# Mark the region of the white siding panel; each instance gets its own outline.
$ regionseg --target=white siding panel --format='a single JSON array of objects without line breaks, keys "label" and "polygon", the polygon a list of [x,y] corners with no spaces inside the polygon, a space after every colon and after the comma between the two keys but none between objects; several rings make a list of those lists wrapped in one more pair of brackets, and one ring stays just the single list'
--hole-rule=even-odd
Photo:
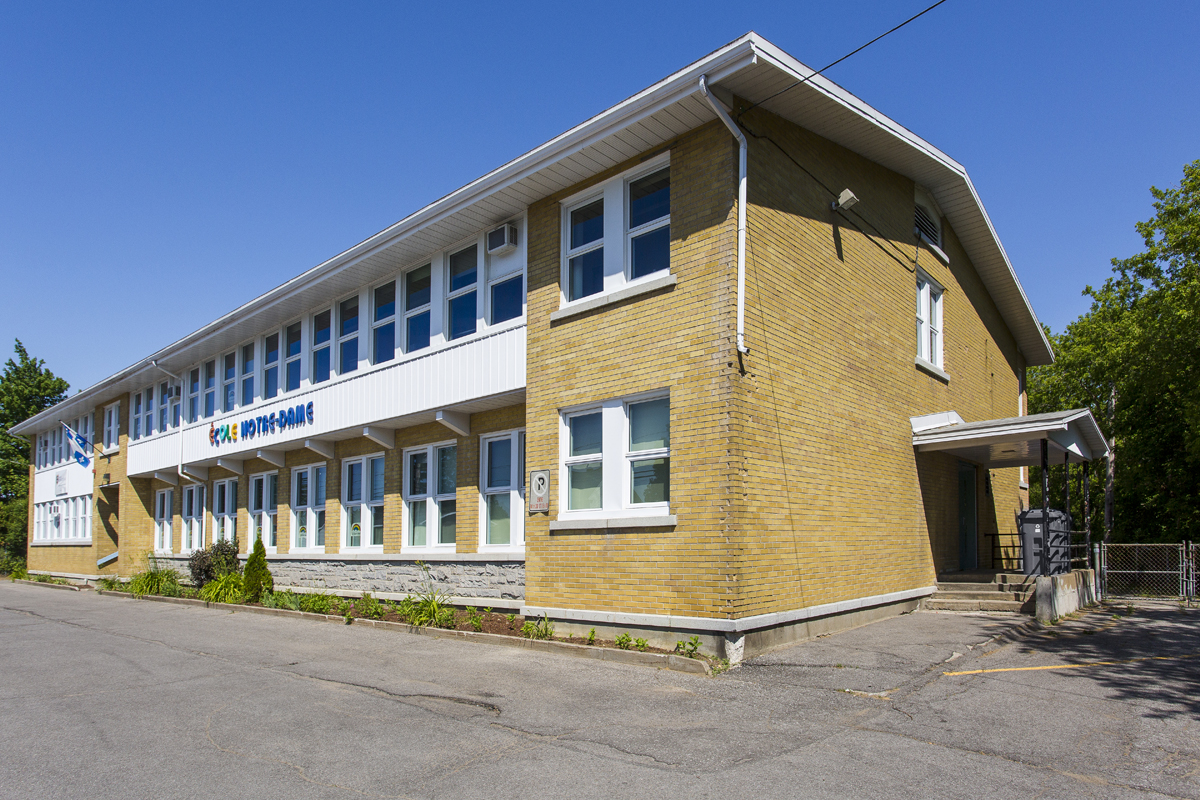
[{"label": "white siding panel", "polygon": [[[93,474],[90,468],[85,468],[72,461],[57,468],[42,470],[35,474],[33,484],[33,503],[43,503],[70,496],[91,495],[93,488]],[[56,493],[57,475],[66,475],[66,492],[63,496]]]}]

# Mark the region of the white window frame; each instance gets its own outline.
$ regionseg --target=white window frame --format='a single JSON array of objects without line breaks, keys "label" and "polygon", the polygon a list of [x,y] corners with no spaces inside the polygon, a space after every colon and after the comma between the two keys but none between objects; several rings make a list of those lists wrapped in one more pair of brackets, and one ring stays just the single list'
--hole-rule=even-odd
[{"label": "white window frame", "polygon": [[155,536],[154,543],[154,551],[156,555],[167,555],[172,553],[173,517],[173,489],[166,489],[155,492],[154,523]]},{"label": "white window frame", "polygon": [[[630,451],[629,407],[641,403],[670,398],[669,391],[657,390],[564,409],[560,415],[559,494],[558,519],[599,519],[625,517],[654,517],[670,515],[670,501],[654,503],[633,503],[631,496],[633,461],[672,457],[670,447],[643,451]],[[573,464],[598,462],[602,464],[601,507],[593,509],[569,509],[569,467]],[[570,418],[597,412],[601,412],[602,448],[600,455],[570,456]]]},{"label": "white window frame", "polygon": [[129,428],[129,437],[131,441],[139,441],[142,437],[142,423],[144,406],[142,392],[139,391],[132,394],[131,401]]},{"label": "white window frame", "polygon": [[[468,339],[481,331],[481,321],[479,317],[481,277],[484,273],[485,251],[484,238],[481,234],[472,241],[465,241],[444,251],[443,282],[444,291],[443,312],[443,339],[448,342]],[[451,308],[452,301],[471,293],[475,294],[474,313],[474,330],[454,338],[450,337],[452,321]],[[475,277],[473,282],[467,286],[451,291],[452,282],[451,263],[452,256],[471,248],[475,249]]]},{"label": "white window frame", "polygon": [[[237,390],[239,373],[238,366],[238,349],[236,348],[231,351],[220,356],[218,360],[220,402],[219,413],[231,413],[238,408],[237,400],[238,394]],[[232,358],[232,377],[229,373],[229,362]]]},{"label": "white window frame", "polygon": [[[219,387],[218,359],[214,358],[203,362],[201,366],[201,395],[202,399],[200,410],[202,419],[210,419],[219,413],[218,395]],[[213,407],[209,409],[210,399]]]},{"label": "white window frame", "polygon": [[187,387],[186,424],[193,424],[201,420],[201,399],[202,365],[191,367],[187,372]]},{"label": "white window frame", "polygon": [[[191,484],[183,488],[183,502],[181,512],[182,521],[181,542],[181,554],[188,554],[204,549],[205,545],[206,513],[205,515],[206,488],[205,484]],[[192,513],[187,512],[190,506]]]},{"label": "white window frame", "polygon": [[938,370],[944,370],[944,288],[924,271],[918,269],[916,275],[916,317],[917,349],[916,358],[921,362]]},{"label": "white window frame", "polygon": [[[671,224],[671,213],[647,222],[634,229],[629,228],[629,185],[644,177],[670,167],[670,154],[665,153],[600,184],[560,201],[560,230],[561,252],[560,277],[560,307],[567,307],[600,297],[606,294],[672,274],[672,267],[636,278],[632,277],[632,260],[631,243],[634,238]],[[603,261],[603,284],[600,291],[572,300],[569,295],[570,260],[600,247],[604,248]],[[570,248],[570,213],[598,199],[603,201],[603,234],[600,239],[574,249]]]},{"label": "white window frame", "polygon": [[[334,349],[331,355],[337,357],[331,365],[331,375],[341,376],[357,371],[363,359],[361,335],[363,328],[363,303],[360,294],[355,294],[343,298],[334,304],[332,319],[334,325],[332,338],[334,342]],[[355,322],[355,328],[353,332],[342,335],[343,324],[342,313],[343,304],[354,301],[356,305]],[[355,341],[355,357],[352,368],[346,369],[342,362],[342,347],[352,341]]]},{"label": "white window frame", "polygon": [[[328,466],[327,462],[317,462],[292,469],[290,515],[291,513],[290,552],[303,552],[321,553],[325,552],[325,536],[328,531],[328,521],[327,512]],[[326,495],[319,504],[315,502],[317,481],[317,475],[324,471]],[[299,504],[299,491],[300,475],[305,476],[308,498],[307,503]],[[302,526],[304,530],[305,541],[302,545],[300,539]],[[317,542],[319,529],[321,542]]]},{"label": "white window frame", "polygon": [[[400,316],[397,312],[400,307],[400,282],[396,277],[372,286],[368,292],[370,303],[370,314],[369,319],[370,335],[368,339],[368,361],[372,366],[394,362],[401,351],[399,337],[399,322]],[[389,284],[393,286],[392,313],[384,318],[377,318],[377,303],[376,292]],[[392,354],[383,360],[377,360],[377,339],[380,330],[388,325],[392,325]],[[360,308],[360,326],[362,318]]]},{"label": "white window frame", "polygon": [[[479,551],[492,551],[523,550],[525,546],[524,531],[525,507],[525,428],[480,435],[479,448]],[[488,509],[489,497],[506,493],[509,497],[510,529],[508,543],[493,544],[488,542]],[[489,443],[505,439],[510,440],[510,484],[506,487],[489,487]]]},{"label": "white window frame", "polygon": [[[305,386],[305,371],[304,367],[305,353],[305,327],[302,321],[297,320],[284,325],[281,329],[280,341],[281,351],[281,365],[279,389],[279,395],[285,395],[295,391],[302,390]],[[298,328],[297,350],[296,354],[290,354],[288,338],[293,327]],[[290,374],[293,363],[297,372],[296,387],[290,387]]]},{"label": "white window frame", "polygon": [[[259,359],[258,354],[259,350],[257,340],[241,344],[238,349],[238,385],[237,398],[241,408],[249,407],[257,401],[260,393],[260,387],[257,380]],[[250,349],[249,368],[247,368],[246,350]],[[249,381],[250,397],[246,398],[247,381]]]},{"label": "white window frame", "polygon": [[[284,329],[268,331],[261,337],[259,367],[257,374],[259,385],[257,396],[263,400],[271,400],[278,396],[282,393],[284,368],[284,344],[285,336]],[[275,373],[275,393],[267,395],[268,376],[272,369]],[[269,341],[272,336],[276,338],[275,347],[275,357],[273,361],[268,361],[269,347]]]},{"label": "white window frame", "polygon": [[[402,495],[404,502],[402,552],[451,551],[456,550],[458,529],[457,520],[457,440],[452,439],[424,446],[405,449],[402,453]],[[438,453],[445,448],[455,448],[456,477],[454,491],[443,493],[438,491],[440,481]],[[425,493],[412,493],[412,456],[425,454],[427,468]],[[455,541],[442,542],[442,521],[441,504],[448,501],[455,501]],[[416,507],[423,507],[425,516],[425,543],[421,545],[414,544],[412,534]]]},{"label": "white window frame", "polygon": [[106,454],[119,450],[119,437],[120,401],[106,406],[104,410],[104,429],[103,450]]},{"label": "white window frame", "polygon": [[175,396],[174,391],[174,383],[169,381],[163,381],[158,384],[157,392],[158,396],[156,415],[156,430],[161,433],[166,432],[172,428],[172,420],[170,412],[172,402]]},{"label": "white window frame", "polygon": [[[248,505],[250,530],[247,548],[247,552],[252,551],[256,540],[261,537],[267,553],[277,553],[278,530],[277,525],[278,494],[278,471],[255,473],[249,477]],[[275,502],[272,504],[269,499],[272,486],[274,487]],[[256,497],[260,483],[262,488],[261,502]]]},{"label": "white window frame", "polygon": [[[431,261],[406,270],[402,272],[397,282],[398,290],[402,293],[397,299],[398,304],[402,302],[404,310],[403,317],[403,331],[398,333],[398,347],[406,354],[428,349],[433,345],[435,332],[433,325],[434,285],[434,265]],[[420,269],[427,269],[429,273],[429,299],[422,305],[408,307],[408,279],[410,275]],[[410,320],[424,314],[428,319],[427,325],[428,331],[428,343],[418,348],[412,348],[409,341],[409,328]]]},{"label": "white window frame", "polygon": [[[214,523],[212,541],[237,540],[237,501],[238,479],[234,478],[213,481],[211,504]],[[218,508],[218,501],[222,496],[226,499],[224,508]]]},{"label": "white window frame", "polygon": [[[384,510],[386,498],[386,456],[384,452],[377,452],[350,459],[343,459],[341,467],[341,549],[346,552],[375,553],[383,553],[383,543],[373,545],[370,540],[376,513]],[[385,477],[385,486],[382,497],[377,501],[372,500],[370,494],[370,477],[371,462],[377,458],[382,459]],[[360,465],[362,470],[361,491],[361,498],[353,504],[349,497],[350,485],[348,475],[352,465]],[[358,506],[359,545],[351,545],[350,521],[354,512],[354,506]]]}]

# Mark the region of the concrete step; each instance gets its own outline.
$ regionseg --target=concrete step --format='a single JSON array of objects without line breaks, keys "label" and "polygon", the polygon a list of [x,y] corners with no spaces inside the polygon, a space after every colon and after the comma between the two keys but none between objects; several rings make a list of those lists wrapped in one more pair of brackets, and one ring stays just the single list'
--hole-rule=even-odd
[{"label": "concrete step", "polygon": [[1035,577],[1024,575],[1020,573],[1004,572],[992,570],[982,571],[982,570],[975,571],[941,573],[937,577],[938,583],[976,583],[1031,584],[1035,583]]},{"label": "concrete step", "polygon": [[1023,602],[1011,600],[967,600],[939,599],[936,595],[924,600],[923,608],[927,610],[960,611],[999,611],[1032,614],[1034,609],[1032,600]]},{"label": "concrete step", "polygon": [[963,591],[956,588],[950,590],[940,587],[933,597],[940,600],[970,600],[999,601],[1010,600],[1020,602],[1026,601],[1031,596],[1031,592],[995,591]]},{"label": "concrete step", "polygon": [[939,591],[968,592],[1018,592],[1033,591],[1033,585],[1015,584],[952,582],[938,582]]}]

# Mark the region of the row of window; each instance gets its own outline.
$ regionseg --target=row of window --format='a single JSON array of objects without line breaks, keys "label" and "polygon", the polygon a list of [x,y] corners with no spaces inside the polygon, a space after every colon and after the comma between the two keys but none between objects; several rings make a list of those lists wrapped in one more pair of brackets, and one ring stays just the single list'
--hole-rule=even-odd
[{"label": "row of window", "polygon": [[436,336],[450,342],[476,333],[480,325],[495,326],[524,315],[525,292],[523,265],[514,259],[494,262],[485,257],[482,239],[444,254],[393,279],[336,303],[185,371],[183,388],[167,380],[133,394],[129,424],[130,438],[136,439],[225,413],[357,371],[363,364],[378,365],[430,347]]},{"label": "row of window", "polygon": [[[60,424],[56,428],[38,435],[35,450],[35,467],[39,469],[57,466],[74,461],[73,450],[65,430]],[[90,413],[66,422],[70,427],[90,442],[92,431],[92,417]]]},{"label": "row of window", "polygon": [[34,542],[57,542],[66,543],[91,541],[91,516],[92,498],[87,495],[34,504]]},{"label": "row of window", "polygon": [[[403,450],[404,548],[454,547],[457,540],[457,446],[450,442]],[[481,544],[487,546],[523,546],[524,486],[524,431],[512,431],[481,438],[483,511],[481,521]],[[384,486],[386,462],[384,454],[374,454],[341,461],[341,551],[382,552],[385,515]],[[323,552],[325,548],[327,466],[321,462],[291,470],[290,550],[294,552]],[[250,521],[250,548],[260,538],[269,552],[276,549],[279,542],[277,472],[250,475],[247,510]],[[206,547],[206,486],[194,484],[183,488],[181,550],[187,552]],[[213,482],[211,508],[214,540],[231,540],[237,536],[237,478]],[[174,547],[174,488],[155,493],[155,550],[168,553]]]}]

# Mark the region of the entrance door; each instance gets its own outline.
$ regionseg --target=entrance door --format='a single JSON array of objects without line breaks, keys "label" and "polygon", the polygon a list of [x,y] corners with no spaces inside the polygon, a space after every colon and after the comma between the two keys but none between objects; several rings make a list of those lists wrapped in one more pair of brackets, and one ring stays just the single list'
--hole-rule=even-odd
[{"label": "entrance door", "polygon": [[961,570],[975,570],[978,566],[977,539],[977,511],[976,507],[977,475],[975,466],[959,461],[958,473],[959,562]]}]

